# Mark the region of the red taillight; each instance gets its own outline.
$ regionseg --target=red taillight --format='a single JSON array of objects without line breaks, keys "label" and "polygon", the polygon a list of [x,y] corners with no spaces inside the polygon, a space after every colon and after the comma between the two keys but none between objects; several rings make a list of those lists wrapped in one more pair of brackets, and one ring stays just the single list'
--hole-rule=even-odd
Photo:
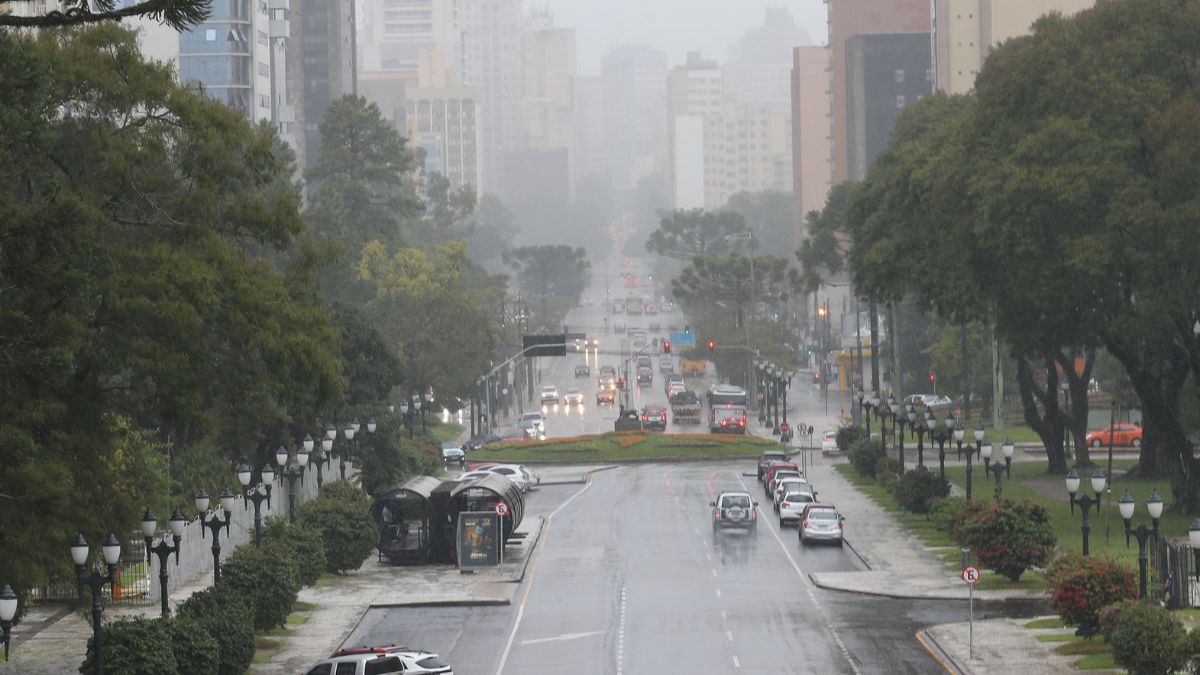
[{"label": "red taillight", "polygon": [[757,511],[758,510],[754,509],[751,514],[752,517],[757,517]]},{"label": "red taillight", "polygon": [[801,527],[803,528],[807,528],[808,527],[808,523],[807,520],[803,520],[801,523]]},{"label": "red taillight", "polygon": [[744,427],[746,422],[745,421],[744,419],[738,421],[738,423],[740,427]]},{"label": "red taillight", "polygon": [[843,524],[839,519],[839,522],[837,524],[838,529],[841,530],[843,529]]},{"label": "red taillight", "polygon": [[791,504],[789,502],[785,501],[781,503],[781,508],[790,508]]}]

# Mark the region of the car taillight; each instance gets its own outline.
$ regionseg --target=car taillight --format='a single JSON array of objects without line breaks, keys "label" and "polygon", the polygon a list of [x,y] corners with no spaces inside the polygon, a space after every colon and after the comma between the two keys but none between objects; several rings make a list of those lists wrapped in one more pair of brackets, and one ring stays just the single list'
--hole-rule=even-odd
[{"label": "car taillight", "polygon": [[752,509],[751,516],[753,517],[757,517],[757,511],[755,508],[753,511]]},{"label": "car taillight", "polygon": [[837,524],[838,529],[841,530],[843,529],[843,523],[839,520]]},{"label": "car taillight", "polygon": [[808,528],[809,525],[807,520],[803,520],[801,523],[801,527],[804,528]]},{"label": "car taillight", "polygon": [[789,502],[785,501],[781,503],[781,507],[784,508],[790,508],[791,504]]},{"label": "car taillight", "polygon": [[738,421],[738,423],[740,427],[744,427],[745,425],[745,420],[743,419]]}]

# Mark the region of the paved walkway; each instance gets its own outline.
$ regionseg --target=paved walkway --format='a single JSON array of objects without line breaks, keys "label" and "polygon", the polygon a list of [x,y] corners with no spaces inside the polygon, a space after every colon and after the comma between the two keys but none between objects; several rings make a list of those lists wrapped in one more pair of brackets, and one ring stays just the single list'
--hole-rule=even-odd
[{"label": "paved walkway", "polygon": [[[290,626],[291,634],[278,639],[279,649],[265,654],[269,660],[255,665],[251,672],[275,675],[302,672],[341,645],[370,607],[446,604],[511,603],[540,535],[542,520],[533,518],[518,529],[525,534],[519,545],[507,548],[503,567],[466,576],[452,566],[399,567],[381,564],[373,557],[357,572],[335,578],[331,583],[302,590],[298,599],[312,606],[305,623]],[[957,573],[873,502],[864,498],[832,467],[839,459],[822,458],[818,451],[811,456],[808,472],[823,501],[835,502],[847,517],[847,543],[871,569],[860,572],[816,573],[809,575],[814,584],[829,590],[901,598],[937,598],[963,601],[965,615],[967,592]],[[994,619],[975,622],[973,641],[969,641],[967,622],[936,626],[917,636],[949,672],[980,674],[1030,672],[1042,674],[1073,673],[1072,658],[1052,654],[1053,644],[1037,640],[1038,631],[1023,628],[1024,620]],[[13,629],[14,646],[10,663],[0,663],[0,674],[36,675],[77,671],[90,631],[87,615],[50,608],[34,608],[24,622]],[[542,484],[583,482],[587,476],[607,466],[538,466]],[[1030,591],[978,591],[976,600],[1037,599],[1041,595]],[[155,607],[106,609],[106,619],[135,615],[156,616]],[[173,605],[208,583],[202,579],[171,596]]]}]

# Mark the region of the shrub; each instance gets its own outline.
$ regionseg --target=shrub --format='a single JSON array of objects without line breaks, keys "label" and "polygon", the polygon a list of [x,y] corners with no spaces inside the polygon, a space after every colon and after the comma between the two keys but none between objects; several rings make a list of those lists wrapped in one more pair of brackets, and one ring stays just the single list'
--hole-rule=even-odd
[{"label": "shrub", "polygon": [[966,531],[967,525],[978,521],[991,506],[988,502],[980,500],[965,501],[957,512],[947,531],[948,535],[961,546],[967,546]]},{"label": "shrub", "polygon": [[[176,675],[179,671],[171,644],[171,633],[168,621],[160,618],[150,619],[136,618],[119,620],[103,626],[103,652],[105,669],[109,672],[127,675]],[[87,656],[80,667],[80,673],[89,674],[95,672],[93,637],[88,640]]]},{"label": "shrub", "polygon": [[1073,552],[1055,559],[1046,572],[1047,592],[1050,597],[1050,605],[1066,624],[1079,626],[1087,635],[1098,632],[1100,610],[1109,605],[1137,597],[1137,588],[1132,569],[1107,556],[1094,556],[1086,557]]},{"label": "shrub", "polygon": [[911,513],[922,514],[928,513],[931,505],[934,501],[949,495],[950,488],[949,483],[942,479],[940,475],[934,474],[925,468],[919,467],[902,474],[892,491],[897,503],[903,508]]},{"label": "shrub", "polygon": [[296,524],[290,524],[284,517],[271,517],[265,521],[262,536],[263,545],[293,564],[297,579],[302,586],[310,586],[315,584],[326,566],[324,542],[319,531]]},{"label": "shrub", "polygon": [[867,438],[863,438],[853,444],[847,454],[850,461],[860,476],[875,477],[875,469],[879,458],[884,456],[884,451],[881,442]]},{"label": "shrub", "polygon": [[234,594],[247,598],[253,607],[254,619],[253,625],[256,629],[264,630],[283,625],[295,602],[300,586],[291,563],[264,549],[243,546],[237,549],[222,566],[221,586]]},{"label": "shrub", "polygon": [[848,453],[850,448],[861,439],[866,438],[866,432],[862,427],[855,425],[848,425],[838,429],[836,437],[836,444],[839,451],[843,453]]},{"label": "shrub", "polygon": [[1122,601],[1108,605],[1100,609],[1098,616],[1098,632],[1107,643],[1111,643],[1117,615],[1128,605],[1136,602],[1136,600],[1122,600]]},{"label": "shrub", "polygon": [[898,477],[897,473],[899,469],[898,462],[888,457],[884,456],[877,459],[875,470],[875,477],[879,484],[890,493],[898,481]]},{"label": "shrub", "polygon": [[1141,602],[1127,603],[1116,615],[1110,641],[1114,661],[1131,672],[1147,675],[1166,675],[1183,669],[1188,664],[1188,635],[1181,623],[1166,608]]},{"label": "shrub", "polygon": [[977,517],[965,518],[959,527],[965,544],[976,553],[981,564],[1014,582],[1019,580],[1024,571],[1032,567],[1044,566],[1051,558],[1056,542],[1056,538],[1046,509],[1029,498],[1020,501],[1006,500],[986,505]]},{"label": "shrub", "polygon": [[931,501],[928,513],[929,518],[935,529],[950,534],[954,525],[957,520],[962,509],[966,506],[967,502],[964,497],[947,497]]},{"label": "shrub", "polygon": [[242,675],[249,668],[256,650],[254,630],[254,608],[246,598],[233,592],[224,583],[218,587],[211,587],[193,594],[178,607],[177,619],[190,621],[215,638],[219,648],[220,661],[214,670],[195,670],[176,655],[184,672],[214,672],[220,675]]},{"label": "shrub", "polygon": [[171,639],[171,646],[180,673],[219,673],[223,655],[219,638],[212,632],[211,627],[185,615],[171,620],[169,624]]},{"label": "shrub", "polygon": [[1190,672],[1195,673],[1200,673],[1200,627],[1192,629],[1189,633],[1187,639],[1186,648],[1190,661]]},{"label": "shrub", "polygon": [[310,528],[320,533],[325,552],[325,569],[330,572],[341,573],[358,569],[374,549],[378,539],[377,525],[370,511],[372,503],[370,497],[360,489],[344,481],[326,484],[316,498],[302,505],[298,510],[297,520],[302,526]]}]

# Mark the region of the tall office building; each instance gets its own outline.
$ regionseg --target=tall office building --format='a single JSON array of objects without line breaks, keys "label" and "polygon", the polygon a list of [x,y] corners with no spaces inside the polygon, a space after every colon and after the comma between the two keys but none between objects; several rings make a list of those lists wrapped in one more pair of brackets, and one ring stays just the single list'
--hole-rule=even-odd
[{"label": "tall office building", "polygon": [[829,112],[829,49],[824,46],[795,47],[793,55],[791,94],[792,112],[791,119],[792,131],[793,192],[795,227],[793,240],[797,247],[806,236],[804,225],[807,212],[823,209],[831,184],[831,154]]},{"label": "tall office building", "polygon": [[437,49],[441,52],[453,71],[460,71],[462,63],[462,28],[455,0],[359,0],[361,12],[360,31],[358,38],[358,68],[362,71],[387,71],[416,72],[423,50]]},{"label": "tall office building", "polygon": [[847,71],[846,67],[847,41],[855,35],[908,32],[929,34],[931,22],[930,0],[826,0],[828,8],[829,42],[831,61],[830,91],[832,131],[833,182],[838,183],[849,178],[849,149],[847,137],[848,112],[847,103]]},{"label": "tall office building", "polygon": [[688,53],[686,63],[671,70],[668,76],[668,165],[673,209],[705,208],[705,187],[719,180],[714,162],[706,161],[704,124],[706,117],[722,115],[724,101],[723,82],[723,71],[716,62],[703,59],[698,52]]},{"label": "tall office building", "polygon": [[769,8],[766,12],[764,24],[747,31],[743,37],[730,45],[728,62],[724,65],[726,94],[739,102],[768,104],[774,109],[784,113],[790,109],[789,83],[792,65],[792,51],[795,47],[810,45],[812,40],[805,30],[797,26],[791,12],[782,8]]},{"label": "tall office building", "polygon": [[607,51],[602,58],[604,136],[606,143],[606,162],[615,188],[635,188],[642,178],[661,172],[664,168],[667,153],[666,94],[667,57],[665,52],[642,45],[629,45]]},{"label": "tall office building", "polygon": [[522,86],[521,113],[526,147],[530,149],[564,151],[567,162],[567,185],[569,191],[574,184],[576,41],[574,29],[555,28],[552,15],[545,11],[536,11],[527,17],[522,42]]},{"label": "tall office building", "polygon": [[424,151],[424,168],[427,173],[436,171],[447,177],[454,188],[469,186],[477,188],[481,185],[481,165],[478,154],[481,146],[480,102],[478,88],[462,86],[419,86],[405,89],[404,124],[402,133],[408,137],[412,145]]},{"label": "tall office building", "polygon": [[583,177],[608,174],[604,130],[603,79],[598,76],[575,77],[575,162],[577,183]]},{"label": "tall office building", "polygon": [[896,119],[904,108],[932,91],[932,77],[929,33],[897,33],[887,34],[855,35],[847,41],[847,87],[849,178],[862,181],[874,159],[887,147]]},{"label": "tall office building", "polygon": [[1055,11],[1068,16],[1097,5],[1096,0],[1002,0],[965,0],[934,0],[932,21],[934,29],[936,89],[952,93],[963,93],[972,89],[977,75],[991,48],[1004,40],[1029,33],[1033,22],[1042,15]]},{"label": "tall office building", "polygon": [[723,207],[731,197],[739,192],[788,191],[792,186],[791,122],[789,113],[775,110],[773,106],[763,103],[741,103],[727,97],[723,102],[721,114],[704,116],[705,208],[712,209]]},{"label": "tall office building", "polygon": [[479,87],[483,108],[483,189],[490,191],[501,188],[498,178],[504,170],[509,155],[524,148],[524,131],[521,118],[522,91],[523,83],[521,71],[522,57],[521,43],[523,18],[520,0],[458,0],[462,31],[464,58],[463,76],[465,84]]},{"label": "tall office building", "polygon": [[291,103],[295,111],[297,132],[300,141],[297,148],[297,163],[303,167],[317,162],[320,143],[319,125],[330,103],[344,95],[356,92],[355,9],[354,0],[292,0],[291,36],[287,53],[287,80]]}]

